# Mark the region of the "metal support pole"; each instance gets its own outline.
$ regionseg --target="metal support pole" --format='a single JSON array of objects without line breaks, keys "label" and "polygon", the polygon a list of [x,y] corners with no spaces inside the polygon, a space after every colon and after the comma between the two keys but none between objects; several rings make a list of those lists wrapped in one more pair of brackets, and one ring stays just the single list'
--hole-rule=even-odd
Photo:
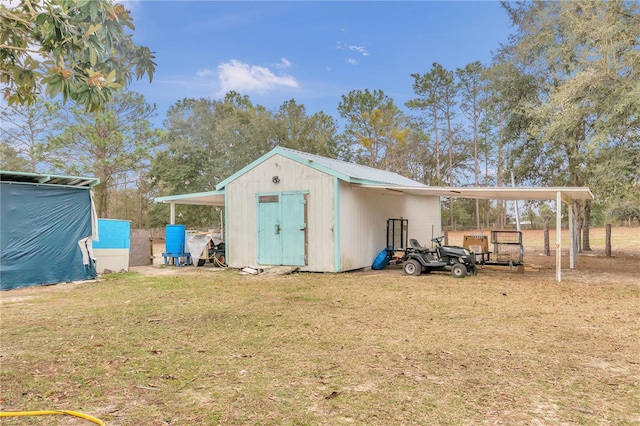
[{"label": "metal support pole", "polygon": [[569,202],[568,207],[569,230],[570,238],[570,256],[569,265],[570,269],[575,269],[575,260],[577,248],[576,239],[576,229],[573,211],[573,204]]},{"label": "metal support pole", "polygon": [[222,241],[225,242],[225,235],[224,216],[224,209],[222,208],[220,208],[220,227],[221,233],[220,231]]},{"label": "metal support pole", "polygon": [[[515,208],[516,220],[516,228],[518,232],[521,232],[520,214],[519,211],[519,204],[517,200],[513,200]],[[515,188],[515,182],[514,177],[513,170],[511,170],[511,177],[512,187]]]},{"label": "metal support pole", "polygon": [[556,281],[561,283],[561,266],[562,234],[561,215],[562,201],[561,196],[561,192],[558,191],[556,195]]}]

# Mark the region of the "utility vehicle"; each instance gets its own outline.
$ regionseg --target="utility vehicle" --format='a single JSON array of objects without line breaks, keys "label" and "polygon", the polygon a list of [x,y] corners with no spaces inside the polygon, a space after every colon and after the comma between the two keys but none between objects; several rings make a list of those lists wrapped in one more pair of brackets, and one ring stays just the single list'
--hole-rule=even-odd
[{"label": "utility vehicle", "polygon": [[458,246],[442,245],[444,237],[442,236],[430,240],[436,244],[435,250],[429,249],[420,245],[416,239],[410,239],[411,248],[407,250],[403,263],[403,269],[406,275],[418,275],[435,271],[450,270],[453,277],[458,278],[463,278],[468,275],[477,275],[477,269],[475,263],[475,254],[467,249]]}]

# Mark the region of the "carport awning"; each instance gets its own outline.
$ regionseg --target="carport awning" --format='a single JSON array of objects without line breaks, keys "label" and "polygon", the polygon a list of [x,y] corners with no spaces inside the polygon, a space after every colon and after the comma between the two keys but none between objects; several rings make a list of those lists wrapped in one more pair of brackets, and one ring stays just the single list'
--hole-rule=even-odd
[{"label": "carport awning", "polygon": [[478,199],[501,200],[556,200],[558,193],[560,193],[563,201],[568,202],[574,199],[584,199],[589,200],[595,198],[589,188],[583,187],[469,187],[424,187],[408,186],[406,187],[396,186],[371,185],[369,184],[357,186],[366,189],[380,189],[417,195]]},{"label": "carport awning", "polygon": [[213,191],[169,196],[159,197],[155,198],[155,202],[174,204],[197,205],[220,206],[225,206],[225,190],[220,191]]},{"label": "carport awning", "polygon": [[[556,281],[561,282],[561,254],[562,250],[561,227],[561,210],[560,205],[561,201],[567,203],[579,199],[590,200],[595,198],[589,188],[583,187],[510,187],[470,187],[466,188],[442,187],[427,187],[411,186],[407,187],[376,185],[357,185],[361,188],[371,190],[385,190],[416,195],[461,198],[516,201],[521,200],[556,200]],[[573,210],[568,208],[570,239],[570,268],[574,270],[577,254],[577,240]]]},{"label": "carport awning", "polygon": [[[593,195],[589,188],[583,187],[518,187],[514,188],[508,187],[433,187],[399,186],[364,184],[355,184],[353,185],[364,189],[385,190],[418,195],[463,198],[499,200],[555,200],[559,192],[564,202],[574,199],[594,199]],[[225,190],[159,197],[155,198],[155,202],[174,204],[197,205],[224,206]]]}]

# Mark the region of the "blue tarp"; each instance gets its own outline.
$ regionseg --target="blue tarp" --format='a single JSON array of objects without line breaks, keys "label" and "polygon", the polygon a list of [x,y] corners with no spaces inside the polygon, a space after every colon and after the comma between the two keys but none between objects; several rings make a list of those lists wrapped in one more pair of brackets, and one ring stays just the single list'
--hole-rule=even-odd
[{"label": "blue tarp", "polygon": [[46,185],[16,184],[1,182],[0,192],[0,289],[5,290],[23,287],[95,278],[95,265],[91,262],[87,265],[83,264],[83,258],[79,241],[92,235],[91,193],[88,188]]}]

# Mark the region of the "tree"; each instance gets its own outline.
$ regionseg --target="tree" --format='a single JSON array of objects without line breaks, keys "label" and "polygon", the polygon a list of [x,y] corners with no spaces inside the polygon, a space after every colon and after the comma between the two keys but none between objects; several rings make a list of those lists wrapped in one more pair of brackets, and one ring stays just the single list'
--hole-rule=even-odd
[{"label": "tree", "polygon": [[441,169],[441,149],[439,125],[442,119],[441,117],[442,103],[446,84],[447,74],[446,70],[439,64],[433,63],[432,68],[428,73],[421,75],[416,73],[411,75],[414,79],[413,88],[417,97],[411,100],[406,103],[407,107],[418,110],[425,111],[425,115],[420,119],[426,127],[430,129],[433,136],[436,165],[436,180],[438,185],[442,184]]},{"label": "tree", "polygon": [[64,173],[94,176],[100,178],[100,183],[96,190],[98,215],[102,217],[109,217],[109,195],[118,179],[129,184],[134,183],[137,175],[146,168],[155,148],[159,142],[161,134],[158,130],[152,128],[150,121],[155,115],[155,106],[148,105],[141,94],[130,92],[122,92],[114,95],[112,99],[105,104],[103,111],[90,113],[76,107],[70,108],[62,132],[50,141],[50,148],[59,155],[56,167]]},{"label": "tree", "polygon": [[[510,39],[510,43],[502,49],[503,60],[515,63],[519,68],[535,78],[538,89],[539,101],[528,106],[527,111],[530,123],[526,130],[534,143],[519,146],[519,151],[525,159],[530,160],[527,168],[532,171],[549,171],[553,173],[536,173],[543,181],[578,186],[592,186],[596,195],[603,195],[599,186],[592,185],[597,178],[602,184],[602,177],[596,174],[598,162],[608,150],[621,146],[636,153],[640,148],[640,55],[638,55],[640,27],[640,7],[638,3],[620,0],[604,2],[579,1],[571,2],[531,2],[503,3],[517,31]],[[583,250],[590,250],[588,239],[591,203],[587,200],[584,205],[583,230]],[[611,177],[605,188],[617,187],[619,193],[628,192],[633,178]],[[632,155],[621,158],[622,168],[631,170],[637,158]],[[576,217],[580,217],[581,205],[576,201],[573,206]]]},{"label": "tree", "polygon": [[[479,154],[479,135],[482,112],[481,103],[483,91],[482,73],[484,68],[480,62],[473,62],[462,69],[458,68],[456,72],[459,82],[462,101],[460,107],[467,120],[471,123],[473,139],[474,180],[475,187],[479,186],[480,181]],[[476,225],[479,230],[480,227],[480,205],[477,198],[475,202],[476,220]]]},{"label": "tree", "polygon": [[297,104],[295,100],[291,99],[282,105],[274,117],[278,130],[278,145],[310,153],[335,158],[339,155],[336,134],[336,125],[333,118],[321,112],[308,116],[304,105]]},{"label": "tree", "polygon": [[405,143],[396,148],[393,162],[394,164],[393,170],[397,173],[428,185],[437,185],[435,178],[436,163],[432,143],[431,145],[429,135],[424,132],[420,124],[413,121],[409,120],[409,132],[405,139]]},{"label": "tree", "polygon": [[65,102],[68,98],[90,111],[96,111],[109,101],[116,91],[131,82],[133,73],[138,80],[147,74],[151,82],[155,68],[154,56],[148,47],[134,45],[131,34],[126,34],[126,29],[134,29],[130,13],[122,4],[115,4],[110,0],[20,0],[17,6],[9,6],[0,2],[0,20],[2,24],[0,35],[0,81],[4,86],[4,96],[9,105],[34,103],[38,95],[43,92],[52,98],[61,93]]},{"label": "tree", "polygon": [[[414,81],[413,87],[417,97],[406,104],[411,109],[423,110],[427,112],[424,118],[425,124],[432,129],[435,143],[436,167],[436,178],[439,183],[444,181],[443,174],[448,176],[448,184],[453,187],[456,174],[456,166],[460,164],[460,156],[465,157],[464,150],[459,150],[457,145],[461,142],[459,136],[459,126],[455,123],[457,102],[458,88],[454,73],[448,70],[438,63],[433,63],[430,71],[424,75],[412,74]],[[441,139],[446,144],[448,163],[446,170],[442,174],[442,166],[440,158],[442,149]],[[450,199],[450,222],[452,229],[454,226],[453,199]]]},{"label": "tree", "polygon": [[[148,229],[150,224],[150,214],[155,205],[151,188],[151,183],[148,177],[148,167],[146,166],[142,169],[135,172],[128,173],[126,179],[119,179],[110,187],[109,202],[109,218],[127,220],[131,222],[131,227],[139,229]],[[163,218],[169,218],[168,212]]]},{"label": "tree", "polygon": [[634,200],[627,200],[614,204],[611,209],[610,214],[619,220],[626,221],[629,227],[631,227],[631,223],[634,219],[640,222],[640,191]]},{"label": "tree", "polygon": [[160,195],[172,195],[188,192],[209,191],[215,189],[215,184],[223,178],[227,172],[210,163],[224,155],[224,150],[219,145],[214,137],[216,124],[216,102],[206,99],[185,99],[177,102],[170,108],[164,121],[164,126],[167,132],[164,139],[164,145],[152,161],[151,178],[154,182],[154,187],[159,190]]},{"label": "tree", "polygon": [[[528,166],[537,159],[527,159],[525,152],[517,152],[517,146],[526,147],[537,146],[535,140],[526,132],[532,121],[528,115],[529,107],[537,101],[537,87],[533,78],[523,73],[519,69],[509,62],[496,62],[482,73],[486,86],[487,96],[481,100],[482,107],[485,112],[485,119],[481,124],[481,129],[488,134],[492,134],[492,141],[485,141],[486,159],[491,152],[494,157],[492,163],[495,175],[495,185],[500,187],[505,185],[509,180],[509,171],[514,171],[517,177],[523,180],[535,181],[545,171],[532,169]],[[504,201],[497,201],[497,226],[503,229],[506,225],[506,205]],[[522,167],[519,176],[517,166]],[[493,132],[489,131],[489,127],[493,127]],[[544,155],[542,152],[536,155]]]},{"label": "tree", "polygon": [[365,91],[355,90],[346,95],[342,95],[342,99],[338,106],[338,110],[342,118],[347,120],[343,136],[347,145],[356,152],[357,161],[372,167],[384,169],[389,169],[393,158],[393,153],[396,148],[403,145],[409,132],[404,116],[389,97],[381,90]]},{"label": "tree", "polygon": [[206,98],[181,100],[171,107],[164,122],[167,132],[166,145],[154,161],[152,174],[156,179],[156,185],[164,195],[172,195],[186,192],[207,191],[214,190],[216,184],[270,150],[277,142],[277,131],[272,114],[263,107],[253,105],[248,97],[230,91],[223,100],[213,100]]},{"label": "tree", "polygon": [[226,178],[269,151],[277,145],[278,130],[274,123],[274,113],[261,105],[253,105],[248,96],[233,92],[229,92],[222,102],[218,102],[216,110],[216,122],[215,133],[211,135],[220,148],[225,153],[218,159],[214,159],[214,164],[220,171],[226,170],[222,178]]},{"label": "tree", "polygon": [[47,161],[47,139],[52,135],[52,127],[56,119],[56,110],[47,102],[40,100],[31,105],[12,105],[0,111],[0,116],[3,124],[0,130],[1,139],[4,145],[11,148],[16,155],[25,160],[21,170],[14,169],[12,170],[36,173],[47,166],[42,163]]},{"label": "tree", "polygon": [[8,144],[3,141],[0,141],[0,170],[23,172],[29,170],[30,166],[29,162],[24,158],[20,156],[18,151]]},{"label": "tree", "polygon": [[[235,92],[229,92],[223,100],[199,99],[184,99],[171,107],[164,123],[167,130],[164,149],[154,158],[151,171],[154,189],[159,195],[174,195],[190,192],[213,191],[217,184],[270,150],[278,143],[279,130],[274,118],[274,114],[262,106],[253,104],[248,97]],[[180,211],[182,222],[194,227],[206,226],[216,219],[215,214],[211,208],[204,208],[197,206],[183,206]],[[163,208],[159,205],[155,210]]]},{"label": "tree", "polygon": [[[443,80],[442,102],[441,107],[446,126],[445,138],[447,145],[449,163],[448,168],[449,178],[448,182],[450,187],[454,187],[454,151],[457,139],[457,127],[455,130],[452,122],[456,116],[455,109],[457,105],[456,101],[458,86],[455,80],[453,72],[442,69],[438,72],[442,72]],[[455,229],[454,197],[450,197],[449,201],[450,209],[450,221],[451,229]]]},{"label": "tree", "polygon": [[235,92],[229,92],[223,100],[199,99],[183,99],[170,108],[164,124],[167,129],[166,147],[154,161],[153,172],[159,191],[164,194],[178,194],[187,191],[212,191],[216,184],[278,145],[335,158],[338,154],[335,123],[332,118],[321,112],[308,117],[304,105],[299,105],[294,100],[286,101],[275,114],[260,105],[254,105],[248,97]]},{"label": "tree", "polygon": [[[164,123],[167,130],[166,145],[153,161],[151,176],[155,192],[159,195],[174,195],[189,192],[213,191],[217,184],[278,145],[330,157],[336,157],[340,154],[336,139],[336,125],[332,118],[321,112],[308,117],[304,105],[297,104],[293,99],[286,102],[275,112],[252,103],[248,96],[230,91],[223,100],[201,99],[184,99],[171,107]],[[209,226],[217,221],[218,213],[211,209],[198,206],[180,206],[181,221],[193,227]],[[164,223],[166,215],[159,215],[164,206],[154,206],[153,223],[159,225]]]}]

